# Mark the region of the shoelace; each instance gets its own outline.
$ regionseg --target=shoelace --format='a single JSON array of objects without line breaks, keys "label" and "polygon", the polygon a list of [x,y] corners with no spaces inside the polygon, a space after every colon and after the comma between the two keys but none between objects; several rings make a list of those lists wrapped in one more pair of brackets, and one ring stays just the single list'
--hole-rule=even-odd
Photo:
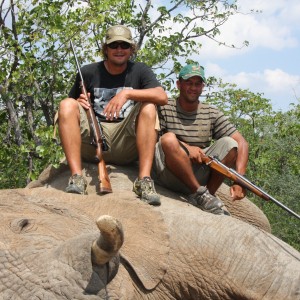
[{"label": "shoelace", "polygon": [[143,177],[141,185],[143,190],[145,190],[150,193],[156,193],[153,183],[150,177]]}]

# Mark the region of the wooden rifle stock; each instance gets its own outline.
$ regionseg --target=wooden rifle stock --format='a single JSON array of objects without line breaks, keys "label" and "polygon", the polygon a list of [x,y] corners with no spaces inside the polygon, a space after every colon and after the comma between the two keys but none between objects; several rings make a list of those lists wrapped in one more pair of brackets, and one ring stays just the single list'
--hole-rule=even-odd
[{"label": "wooden rifle stock", "polygon": [[86,112],[89,123],[93,136],[93,144],[96,148],[96,152],[95,159],[98,163],[98,168],[99,190],[99,194],[111,193],[112,189],[105,162],[102,155],[102,150],[107,150],[107,145],[105,141],[105,138],[103,134],[100,126],[97,120],[93,110],[91,101],[86,89],[83,78],[78,61],[72,41],[70,42],[76,63],[78,73],[80,77],[81,83],[81,89],[82,93],[86,96],[89,102],[90,106]]},{"label": "wooden rifle stock", "polygon": [[289,208],[265,192],[260,188],[255,185],[243,176],[239,174],[234,170],[230,168],[229,168],[218,160],[217,158],[208,156],[203,156],[202,161],[211,168],[221,174],[243,187],[247,189],[263,199],[268,201],[270,200],[300,220],[300,216]]}]

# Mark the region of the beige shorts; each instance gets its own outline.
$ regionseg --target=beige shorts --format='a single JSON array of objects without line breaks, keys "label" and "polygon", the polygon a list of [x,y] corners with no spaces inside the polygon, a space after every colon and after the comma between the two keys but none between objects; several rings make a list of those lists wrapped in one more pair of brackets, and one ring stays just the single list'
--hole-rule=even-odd
[{"label": "beige shorts", "polygon": [[[132,162],[138,160],[138,153],[136,145],[136,119],[139,113],[142,103],[138,102],[133,108],[125,119],[118,123],[106,122],[101,122],[101,126],[108,146],[108,151],[103,151],[103,157],[106,163],[110,163],[120,165],[124,165]],[[90,129],[86,113],[86,111],[79,104],[80,114],[80,125],[82,140],[81,155],[84,161],[94,161],[95,157],[95,147],[92,143],[92,138],[90,135]],[[158,117],[154,128],[159,131]]]},{"label": "beige shorts", "polygon": [[[173,191],[186,194],[190,194],[190,191],[187,186],[183,183],[166,167],[165,162],[165,155],[162,148],[160,141],[156,144],[155,151],[155,156],[151,175],[155,182]],[[203,149],[206,154],[212,156],[217,156],[219,160],[223,160],[224,158],[232,148],[238,148],[238,145],[236,141],[230,137],[224,137],[213,143],[210,147]],[[210,169],[207,165],[203,164],[192,164],[193,171],[200,185],[206,185],[209,179]]]}]

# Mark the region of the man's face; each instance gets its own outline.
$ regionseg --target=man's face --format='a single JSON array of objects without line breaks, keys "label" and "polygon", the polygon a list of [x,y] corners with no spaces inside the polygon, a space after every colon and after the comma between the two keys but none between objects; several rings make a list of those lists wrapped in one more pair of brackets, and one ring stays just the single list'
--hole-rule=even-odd
[{"label": "man's face", "polygon": [[198,100],[202,92],[204,85],[202,78],[199,76],[193,76],[186,80],[181,79],[177,81],[177,88],[179,89],[180,93],[180,98],[188,102],[198,102]]},{"label": "man's face", "polygon": [[132,49],[130,44],[126,42],[122,41],[117,41],[107,45],[107,59],[112,63],[120,66],[121,65],[126,64],[130,57],[132,53]]}]

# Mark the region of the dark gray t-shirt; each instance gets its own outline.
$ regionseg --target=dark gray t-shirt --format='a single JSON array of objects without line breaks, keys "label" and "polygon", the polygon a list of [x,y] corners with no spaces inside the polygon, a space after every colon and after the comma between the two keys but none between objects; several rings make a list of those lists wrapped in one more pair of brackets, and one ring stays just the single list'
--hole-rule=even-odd
[{"label": "dark gray t-shirt", "polygon": [[[102,112],[107,103],[120,91],[125,88],[136,89],[144,89],[157,87],[161,86],[154,73],[146,64],[138,62],[134,63],[129,61],[127,68],[123,73],[116,75],[111,75],[106,69],[104,65],[104,61],[93,63],[82,67],[81,70],[87,92],[91,93],[91,99],[95,113],[99,117],[101,121],[107,121]],[[78,73],[75,82],[68,96],[77,99],[81,93],[80,82],[80,77]],[[130,100],[126,102],[121,111],[119,119],[115,121],[122,121],[128,114],[136,102]]]}]

